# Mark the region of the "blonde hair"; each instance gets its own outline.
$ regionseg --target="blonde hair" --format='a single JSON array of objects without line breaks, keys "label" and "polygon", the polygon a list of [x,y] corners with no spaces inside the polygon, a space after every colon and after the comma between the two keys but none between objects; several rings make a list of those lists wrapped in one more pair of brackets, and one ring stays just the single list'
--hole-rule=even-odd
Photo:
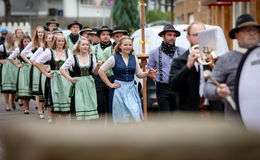
[{"label": "blonde hair", "polygon": [[53,36],[52,41],[54,40],[54,37],[52,33],[48,32],[46,32],[45,35],[44,43],[44,47],[47,48],[48,46],[48,45],[47,41],[46,41],[49,35]]},{"label": "blonde hair", "polygon": [[66,39],[64,35],[60,33],[56,33],[54,36],[53,45],[52,44],[52,49],[55,50],[57,49],[57,43],[56,45],[58,37],[62,37],[64,39],[64,43],[63,50],[67,50],[68,49],[67,44],[67,43]]},{"label": "blonde hair", "polygon": [[88,43],[89,48],[88,53],[91,54],[92,50],[91,51],[91,46],[89,40],[85,38],[80,38],[75,45],[72,51],[73,54],[78,54],[80,52],[79,47],[83,40],[87,41]]},{"label": "blonde hair", "polygon": [[33,48],[37,48],[41,47],[41,43],[40,45],[38,34],[37,34],[39,30],[42,30],[44,34],[43,41],[45,38],[45,31],[43,27],[42,26],[38,26],[37,25],[36,30],[33,36],[32,40]]},{"label": "blonde hair", "polygon": [[[117,43],[114,49],[113,54],[116,54],[121,52],[121,50],[120,46],[122,45],[123,41],[127,39],[132,41],[132,39],[128,36],[122,36]],[[131,54],[134,50],[132,48]]]},{"label": "blonde hair", "polygon": [[6,44],[7,52],[13,52],[11,51],[15,50],[15,41],[14,36],[16,36],[12,33],[8,33],[10,34],[7,34],[6,40]]}]

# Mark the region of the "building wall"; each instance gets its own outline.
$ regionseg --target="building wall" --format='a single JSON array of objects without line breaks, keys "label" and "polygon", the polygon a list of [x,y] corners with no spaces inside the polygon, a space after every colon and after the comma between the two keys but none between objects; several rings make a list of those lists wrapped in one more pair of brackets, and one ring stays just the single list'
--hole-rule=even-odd
[{"label": "building wall", "polygon": [[64,17],[75,18],[81,18],[83,17],[88,18],[93,17],[102,18],[106,18],[110,17],[111,13],[111,7],[109,6],[100,6],[98,7],[94,4],[81,4],[80,1],[63,0],[64,16]]},{"label": "building wall", "polygon": [[190,21],[194,15],[194,20],[197,21],[202,21],[203,23],[207,23],[209,22],[209,18],[208,14],[209,12],[208,7],[203,5],[203,2],[206,0],[185,0],[181,1],[177,1],[175,4],[175,15],[177,18],[178,19],[182,19],[183,16],[183,21],[179,23],[181,23],[190,24],[191,22]]},{"label": "building wall", "polygon": [[0,17],[5,16],[5,11],[4,4],[3,0],[0,0]]}]

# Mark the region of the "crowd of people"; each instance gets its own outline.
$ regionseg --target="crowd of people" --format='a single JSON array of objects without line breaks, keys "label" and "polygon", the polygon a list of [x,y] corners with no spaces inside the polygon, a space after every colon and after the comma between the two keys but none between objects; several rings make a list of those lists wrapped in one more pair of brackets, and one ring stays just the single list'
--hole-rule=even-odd
[{"label": "crowd of people", "polygon": [[[170,24],[165,25],[162,31],[158,34],[163,40],[160,46],[150,51],[146,73],[140,68],[139,61],[134,52],[132,39],[128,36],[128,32],[123,27],[117,26],[112,29],[105,25],[98,29],[84,26],[77,21],[70,23],[67,27],[71,32],[68,36],[64,36],[58,22],[54,19],[50,19],[45,26],[37,26],[32,38],[23,34],[22,29],[16,29],[14,34],[10,33],[5,29],[1,29],[0,46],[1,80],[1,92],[4,96],[6,112],[16,108],[15,99],[18,99],[19,105],[24,106],[24,114],[29,114],[29,103],[33,98],[37,104],[39,118],[44,120],[44,111],[48,110],[48,122],[68,117],[79,120],[93,120],[111,114],[114,123],[137,122],[143,121],[143,114],[142,105],[139,94],[134,82],[135,76],[139,78],[151,77],[156,83],[156,91],[159,107],[159,112],[186,111],[200,112],[206,108],[212,112],[216,111],[236,114],[229,104],[220,100],[224,97],[234,94],[234,77],[243,52],[234,50],[225,54],[218,59],[214,67],[202,65],[198,61],[200,51],[192,46],[199,44],[198,33],[206,29],[202,22],[194,22],[187,27],[187,40],[191,43],[188,50],[175,45],[181,33]],[[230,38],[238,40],[239,46],[245,50],[259,43],[259,37],[260,27],[250,15],[245,14],[238,17],[235,28],[230,31]],[[212,70],[212,75],[221,85],[215,87],[210,80],[206,81],[202,75],[203,70]]]}]

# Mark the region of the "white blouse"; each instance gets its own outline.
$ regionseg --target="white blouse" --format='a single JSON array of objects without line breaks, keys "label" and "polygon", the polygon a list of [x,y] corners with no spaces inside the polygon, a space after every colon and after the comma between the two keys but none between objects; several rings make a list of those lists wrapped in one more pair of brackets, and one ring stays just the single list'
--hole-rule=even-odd
[{"label": "white blouse", "polygon": [[[67,69],[72,68],[75,64],[74,56],[72,55],[69,56],[69,57],[61,67],[63,69]],[[93,74],[96,67],[96,58],[94,54],[92,55],[92,59],[93,65],[92,72]],[[85,67],[91,65],[89,64],[90,62],[89,60],[87,64],[82,64],[79,62],[80,67]],[[88,59],[90,56],[91,55],[88,55]]]},{"label": "white blouse", "polygon": [[[115,60],[114,56],[112,56],[107,60],[106,60],[104,64],[101,65],[100,69],[104,71],[104,72],[114,67],[115,65]],[[140,67],[138,59],[134,54],[136,62],[136,68],[135,73],[137,76],[138,78],[139,76],[139,75],[143,73],[142,69]],[[123,59],[126,65],[128,65],[128,59],[124,59],[123,57]],[[118,52],[117,54],[119,54]]]},{"label": "white blouse", "polygon": [[[35,61],[37,63],[42,64],[46,63],[46,62],[51,60],[51,50],[49,49],[45,49],[45,51],[41,54],[39,55]],[[55,56],[55,51],[53,51],[54,53],[54,57],[55,61],[64,60],[66,59],[66,55],[64,53],[64,59],[57,59]],[[68,50],[68,56],[71,56],[72,54],[70,50]]]},{"label": "white blouse", "polygon": [[20,53],[20,49],[18,46],[10,55],[8,58],[9,59],[13,59],[17,58]]},{"label": "white blouse", "polygon": [[4,44],[0,45],[0,52],[4,52],[4,45],[2,45]]},{"label": "white blouse", "polygon": [[36,61],[37,58],[44,52],[44,48],[42,47],[41,47],[37,49],[35,53],[31,56],[30,60],[32,61]]},{"label": "white blouse", "polygon": [[21,52],[21,54],[25,55],[27,57],[32,57],[33,53],[32,54],[33,45],[32,47],[32,42],[30,42]]}]

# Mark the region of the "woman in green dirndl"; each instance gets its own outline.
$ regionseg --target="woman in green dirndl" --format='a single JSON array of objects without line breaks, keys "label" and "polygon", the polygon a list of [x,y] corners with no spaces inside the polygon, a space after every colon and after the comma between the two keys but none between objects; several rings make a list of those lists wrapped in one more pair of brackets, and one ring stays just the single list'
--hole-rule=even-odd
[{"label": "woman in green dirndl", "polygon": [[[96,74],[101,64],[101,63],[96,64],[96,59],[93,53],[92,55],[89,41],[86,39],[80,39],[76,44],[73,50],[73,55],[69,57],[61,67],[60,70],[61,74],[73,84],[70,91],[72,97],[71,101],[71,113],[76,115],[76,120],[85,120],[96,119],[99,117],[97,109],[97,98],[94,79],[92,77],[92,73]],[[71,69],[71,73],[70,76],[66,70]]]},{"label": "woman in green dirndl", "polygon": [[[1,93],[3,93],[5,102],[5,107],[6,111],[10,111],[12,106],[13,109],[16,109],[15,100],[17,88],[17,82],[18,68],[17,68],[10,63],[7,59],[7,58],[15,49],[15,42],[14,35],[9,33],[6,37],[5,42],[3,45],[5,46],[5,51],[4,51],[6,56],[5,57],[2,61],[1,80]],[[10,96],[11,98],[11,106],[10,103]]]},{"label": "woman in green dirndl", "polygon": [[[30,65],[26,63],[25,62],[20,56],[21,51],[31,42],[31,38],[28,36],[24,36],[21,40],[19,44],[19,47],[15,49],[15,50],[8,58],[11,63],[17,67],[18,67],[18,73],[17,84],[18,82],[17,89],[17,95],[22,101],[22,103],[24,107],[24,114],[28,114],[29,112],[29,102],[31,98],[31,93],[29,85],[30,67]],[[16,59],[17,57],[19,61],[14,60]]]},{"label": "woman in green dirndl", "polygon": [[[48,100],[49,104],[48,103],[48,108],[51,108],[53,115],[52,113],[52,118],[56,120],[61,119],[67,116],[70,111],[70,102],[69,91],[71,84],[71,82],[62,76],[59,70],[61,66],[65,61],[71,53],[67,50],[67,46],[65,38],[62,34],[57,34],[54,38],[54,42],[52,48],[53,49],[45,49],[45,50],[41,56],[39,56],[35,62],[35,64],[43,74],[47,77],[45,85],[46,85],[45,96]],[[51,70],[46,69],[43,64],[45,64],[46,63],[50,64],[49,65]]]},{"label": "woman in green dirndl", "polygon": [[[38,68],[37,65],[38,64],[34,62],[46,52],[43,52],[47,49],[51,49],[53,44],[53,41],[54,37],[52,33],[48,32],[45,35],[44,47],[41,47],[37,49],[37,50],[30,59],[30,60],[34,66]],[[40,103],[48,104],[47,99],[44,97],[45,85],[46,76],[44,74],[40,73],[39,84],[39,99]],[[42,108],[38,108],[38,114],[40,119],[44,119],[44,115],[43,110],[40,109]],[[50,71],[50,68],[48,63],[46,63],[42,65],[46,70]],[[48,110],[48,116],[50,120],[51,118],[51,111],[48,106],[47,108]]]},{"label": "woman in green dirndl", "polygon": [[31,61],[29,60],[33,55],[37,49],[44,46],[45,31],[43,27],[42,26],[38,26],[37,28],[36,26],[36,31],[34,35],[31,43],[27,45],[27,47],[21,52],[21,56],[25,62],[31,65],[30,76],[30,85],[33,97],[34,96],[35,96],[37,105],[38,107],[38,113],[43,112],[43,108],[44,102],[39,102],[39,93],[40,73],[41,73],[38,69],[33,66]]}]

